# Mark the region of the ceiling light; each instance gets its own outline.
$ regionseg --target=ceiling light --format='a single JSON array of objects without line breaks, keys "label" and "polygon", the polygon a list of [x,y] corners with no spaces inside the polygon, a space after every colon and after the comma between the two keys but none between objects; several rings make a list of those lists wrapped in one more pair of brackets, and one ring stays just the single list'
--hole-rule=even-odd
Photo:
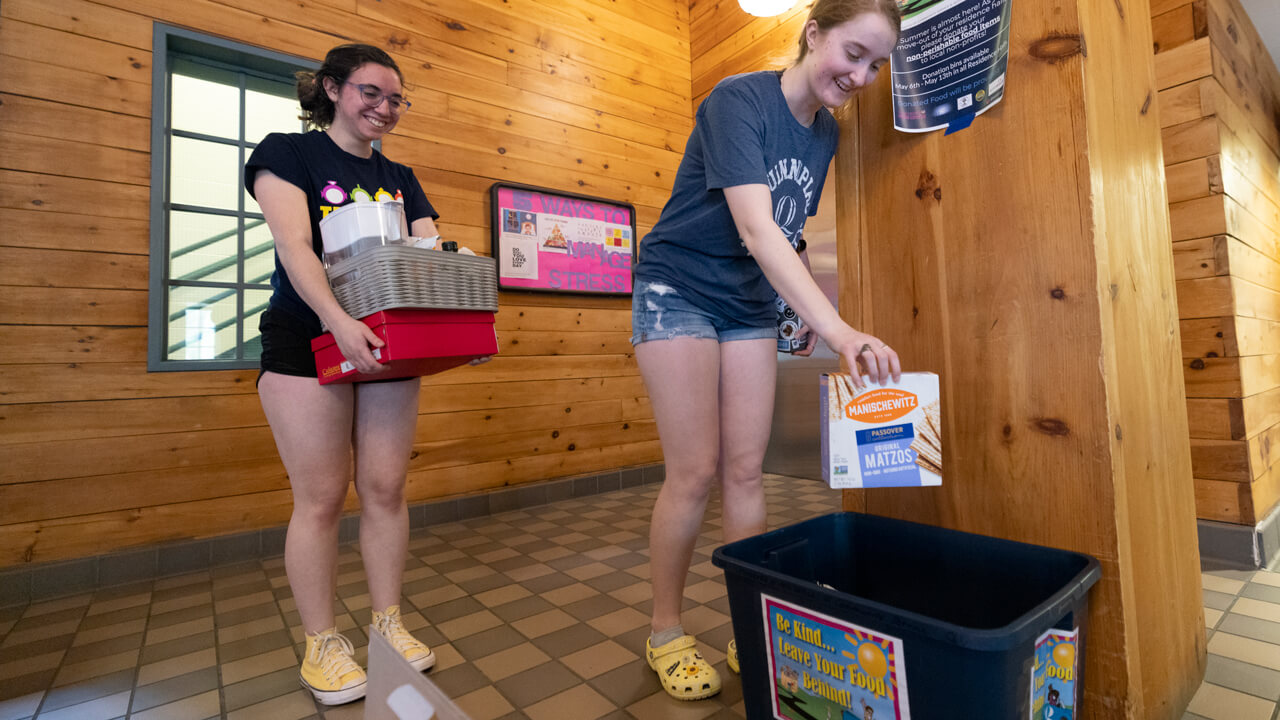
[{"label": "ceiling light", "polygon": [[761,17],[772,17],[783,13],[795,6],[797,0],[738,0],[740,6],[742,10],[754,16]]}]

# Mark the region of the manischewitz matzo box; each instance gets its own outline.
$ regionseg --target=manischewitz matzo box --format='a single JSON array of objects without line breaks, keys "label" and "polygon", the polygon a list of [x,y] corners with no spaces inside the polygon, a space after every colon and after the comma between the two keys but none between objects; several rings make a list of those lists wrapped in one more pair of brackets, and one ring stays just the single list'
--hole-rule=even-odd
[{"label": "manischewitz matzo box", "polygon": [[900,382],[878,386],[863,376],[864,389],[859,390],[853,385],[851,375],[832,372],[821,376],[822,435],[823,477],[831,488],[863,488],[937,486],[942,480],[942,443],[938,376],[933,373],[903,373]]}]

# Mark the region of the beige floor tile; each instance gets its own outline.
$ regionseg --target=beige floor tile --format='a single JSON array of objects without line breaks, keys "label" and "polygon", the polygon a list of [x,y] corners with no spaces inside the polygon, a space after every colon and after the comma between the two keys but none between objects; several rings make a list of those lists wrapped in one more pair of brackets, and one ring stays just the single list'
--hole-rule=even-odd
[{"label": "beige floor tile", "polygon": [[580,581],[584,581],[614,572],[615,569],[605,564],[596,562],[587,564],[567,570],[565,574]]},{"label": "beige floor tile", "polygon": [[274,602],[275,598],[272,592],[267,589],[249,594],[223,599],[215,603],[215,611],[219,614],[227,613],[232,611],[264,604]]},{"label": "beige floor tile", "polygon": [[1202,573],[1202,585],[1204,589],[1217,592],[1233,595],[1237,594],[1243,587],[1245,582],[1228,578],[1219,577],[1208,573]]},{"label": "beige floor tile", "polygon": [[647,580],[651,577],[650,566],[648,562],[644,562],[626,569],[624,571],[638,578]]},{"label": "beige floor tile", "polygon": [[[153,616],[197,606],[212,604],[212,594],[208,592],[198,592],[151,604],[150,614]],[[212,607],[209,612],[212,614]]]},{"label": "beige floor tile", "polygon": [[237,710],[227,715],[227,720],[297,720],[316,714],[316,708],[313,698],[305,691],[301,689],[295,692]]},{"label": "beige floor tile", "polygon": [[443,644],[432,645],[432,650],[435,654],[437,659],[433,672],[437,673],[444,670],[464,664],[467,662],[452,644],[448,643],[441,643]]},{"label": "beige floor tile", "polygon": [[63,666],[59,671],[54,682],[54,686],[61,686],[112,673],[136,666],[140,652],[140,647],[104,657]]},{"label": "beige floor tile", "polygon": [[475,556],[475,559],[482,563],[488,564],[500,561],[506,559],[520,556],[520,553],[509,547],[505,547]]},{"label": "beige floor tile", "polygon": [[628,530],[618,530],[618,531],[605,535],[600,538],[601,541],[613,544],[620,544],[642,537],[639,533]]},{"label": "beige floor tile", "polygon": [[706,606],[698,606],[683,613],[681,617],[683,627],[687,633],[697,635],[720,626],[729,621],[730,617],[725,614]]},{"label": "beige floor tile", "polygon": [[590,679],[607,672],[637,659],[638,655],[611,640],[603,642],[568,655],[560,661],[584,679]]},{"label": "beige floor tile", "polygon": [[530,596],[532,593],[522,586],[514,583],[475,595],[475,599],[485,606],[491,608]]},{"label": "beige floor tile", "polygon": [[437,575],[439,574],[429,566],[422,566],[404,571],[402,578],[402,582],[406,584]]},{"label": "beige floor tile", "polygon": [[73,648],[105,640],[141,632],[146,628],[146,618],[138,619],[81,631],[76,634],[72,644]]},{"label": "beige floor tile", "polygon": [[479,565],[472,567],[462,569],[444,574],[452,583],[462,583],[491,575],[495,573],[493,569],[483,565]]},{"label": "beige floor tile", "polygon": [[611,544],[585,552],[584,555],[596,561],[601,561],[624,554],[628,551],[627,549]]},{"label": "beige floor tile", "polygon": [[537,666],[550,660],[549,656],[531,643],[526,642],[477,660],[473,664],[494,683],[506,678]]},{"label": "beige floor tile", "polygon": [[494,720],[510,713],[515,709],[493,686],[486,686],[458,698],[454,701],[462,711],[472,720]]},{"label": "beige floor tile", "polygon": [[1221,655],[1245,662],[1269,668],[1273,670],[1280,670],[1280,645],[1273,644],[1218,631],[1213,636],[1207,645],[1210,653]]},{"label": "beige floor tile", "polygon": [[45,694],[43,690],[11,699],[0,701],[0,720],[19,720],[30,717],[36,710]]},{"label": "beige floor tile", "polygon": [[556,572],[553,568],[541,563],[536,563],[504,572],[508,577],[517,582],[522,582],[531,579],[544,576]]},{"label": "beige floor tile", "polygon": [[1230,612],[1270,621],[1280,623],[1280,604],[1261,601],[1249,598],[1238,598],[1231,608]]},{"label": "beige floor tile", "polygon": [[81,622],[79,617],[61,622],[28,626],[26,629],[12,632],[6,637],[0,648],[12,647],[50,638],[54,638],[74,633]]},{"label": "beige floor tile", "polygon": [[410,596],[408,600],[417,608],[423,608],[430,607],[467,596],[467,592],[456,585],[450,584]]},{"label": "beige floor tile", "polygon": [[489,611],[485,610],[468,615],[440,624],[437,628],[445,637],[453,641],[496,627],[503,624],[502,620]]},{"label": "beige floor tile", "polygon": [[430,566],[438,565],[455,560],[466,558],[468,556],[461,551],[454,548],[448,550],[428,555],[422,556],[421,560],[425,563]]},{"label": "beige floor tile", "polygon": [[228,627],[219,629],[217,635],[218,644],[224,644],[257,636],[269,632],[285,629],[285,625],[282,618],[278,615],[270,616]]},{"label": "beige floor tile", "polygon": [[143,593],[92,603],[86,613],[86,617],[148,604],[152,593],[148,591]]},{"label": "beige floor tile", "polygon": [[600,594],[596,590],[582,583],[575,583],[542,593],[541,597],[554,605],[561,607]]},{"label": "beige floor tile", "polygon": [[1275,704],[1267,700],[1208,683],[1204,683],[1193,698],[1189,706],[1188,711],[1213,720],[1271,720],[1275,710]]},{"label": "beige floor tile", "polygon": [[574,554],[573,550],[560,546],[559,546],[533,552],[529,555],[538,562],[545,563]]},{"label": "beige floor tile", "polygon": [[368,609],[371,607],[371,599],[369,593],[364,593],[340,599],[342,603],[349,611],[354,611]]},{"label": "beige floor tile", "polygon": [[365,573],[362,567],[361,569],[341,574],[336,577],[336,586],[340,587],[346,585],[360,582],[365,580]]},{"label": "beige floor tile", "polygon": [[635,605],[642,601],[652,598],[652,588],[650,583],[646,581],[640,581],[630,585],[612,591],[607,594],[628,605]]},{"label": "beige floor tile", "polygon": [[519,632],[529,638],[536,638],[565,628],[577,623],[576,619],[559,609],[553,609],[515,621],[511,625]]},{"label": "beige floor tile", "polygon": [[1280,573],[1261,570],[1255,573],[1251,579],[1251,582],[1267,585],[1275,587],[1280,587]]},{"label": "beige floor tile", "polygon": [[23,613],[23,618],[26,619],[74,608],[82,608],[88,606],[92,598],[88,593],[31,604]]},{"label": "beige floor tile", "polygon": [[294,666],[298,664],[298,660],[292,648],[286,647],[221,665],[222,684],[226,685]]},{"label": "beige floor tile", "polygon": [[1204,608],[1205,618],[1205,624],[1207,628],[1211,628],[1215,626],[1224,613],[1218,610],[1210,608]]},{"label": "beige floor tile", "polygon": [[[593,538],[580,532],[571,532],[554,536],[546,539],[560,546],[573,544],[581,542],[585,540],[591,540]],[[537,559],[545,561],[544,557]],[[573,550],[568,552],[572,554]]]},{"label": "beige floor tile", "polygon": [[213,666],[217,663],[216,651],[213,647],[141,666],[136,685],[141,686],[157,682]]},{"label": "beige floor tile", "polygon": [[630,607],[625,607],[590,620],[588,624],[602,633],[610,637],[615,637],[648,624],[650,620],[649,616]]},{"label": "beige floor tile", "polygon": [[130,720],[175,720],[179,718],[189,718],[193,720],[218,716],[221,710],[218,690],[212,690],[207,692],[130,715]]},{"label": "beige floor tile", "polygon": [[[723,576],[723,571],[719,568],[715,567],[712,562],[709,560],[690,567],[690,572],[697,575],[700,575],[705,578],[717,578]],[[690,579],[693,580],[692,576]]]},{"label": "beige floor tile", "polygon": [[124,691],[116,694],[75,705],[48,712],[43,712],[38,716],[42,720],[108,720],[122,716],[127,712],[131,691]]},{"label": "beige floor tile", "polygon": [[701,582],[686,586],[684,596],[700,603],[705,603],[726,595],[727,591],[723,581],[719,579],[709,579]]},{"label": "beige floor tile", "polygon": [[604,697],[587,685],[579,685],[526,708],[524,712],[532,720],[595,720],[616,710],[614,703]]},{"label": "beige floor tile", "polygon": [[213,583],[214,587],[219,588],[232,587],[249,583],[259,581],[265,577],[265,572],[260,569],[255,569],[239,573],[235,575],[231,575],[220,577],[213,579]]},{"label": "beige floor tile", "polygon": [[145,646],[190,636],[199,633],[212,631],[214,627],[214,618],[210,616],[149,630],[146,635]]},{"label": "beige floor tile", "polygon": [[287,575],[281,575],[270,578],[269,582],[272,588],[279,588],[287,586],[289,585]]}]

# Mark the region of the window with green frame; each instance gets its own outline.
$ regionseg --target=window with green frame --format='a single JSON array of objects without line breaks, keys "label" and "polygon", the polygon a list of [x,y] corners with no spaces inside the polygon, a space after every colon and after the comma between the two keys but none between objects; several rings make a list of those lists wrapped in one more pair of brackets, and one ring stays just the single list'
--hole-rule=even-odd
[{"label": "window with green frame", "polygon": [[148,366],[151,371],[256,368],[261,350],[257,321],[271,294],[270,277],[274,268],[273,240],[256,201],[244,190],[243,165],[259,141],[270,132],[297,132],[303,130],[292,73],[316,67],[311,62],[157,23],[153,83],[150,316]]}]

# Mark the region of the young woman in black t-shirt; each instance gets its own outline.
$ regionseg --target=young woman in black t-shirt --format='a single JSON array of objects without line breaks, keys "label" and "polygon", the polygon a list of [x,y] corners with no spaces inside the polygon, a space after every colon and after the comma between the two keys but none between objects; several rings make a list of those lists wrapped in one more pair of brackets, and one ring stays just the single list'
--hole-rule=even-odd
[{"label": "young woman in black t-shirt", "polygon": [[351,643],[337,631],[334,612],[339,524],[353,470],[361,507],[360,546],[367,575],[375,631],[383,635],[419,670],[434,665],[435,655],[403,627],[399,607],[409,525],[404,489],[417,418],[420,381],[416,378],[353,384],[319,385],[309,344],[323,324],[332,332],[345,358],[364,374],[382,370],[371,351],[384,343],[362,322],[343,311],[333,296],[321,261],[320,218],[343,203],[388,197],[403,199],[412,236],[436,236],[435,213],[409,168],[385,159],[371,144],[392,130],[409,103],[403,96],[403,78],[394,61],[382,50],[365,44],[334,47],[317,73],[299,73],[298,91],[306,122],[317,130],[302,134],[271,134],[258,146],[246,166],[246,186],[260,204],[275,242],[277,268],[272,280],[275,291],[262,321],[263,362],[257,390],[290,481],[295,500],[285,547],[286,570],[306,638],[306,654],[300,673],[303,684],[325,705],[349,702],[365,695],[366,672],[355,662]]}]

